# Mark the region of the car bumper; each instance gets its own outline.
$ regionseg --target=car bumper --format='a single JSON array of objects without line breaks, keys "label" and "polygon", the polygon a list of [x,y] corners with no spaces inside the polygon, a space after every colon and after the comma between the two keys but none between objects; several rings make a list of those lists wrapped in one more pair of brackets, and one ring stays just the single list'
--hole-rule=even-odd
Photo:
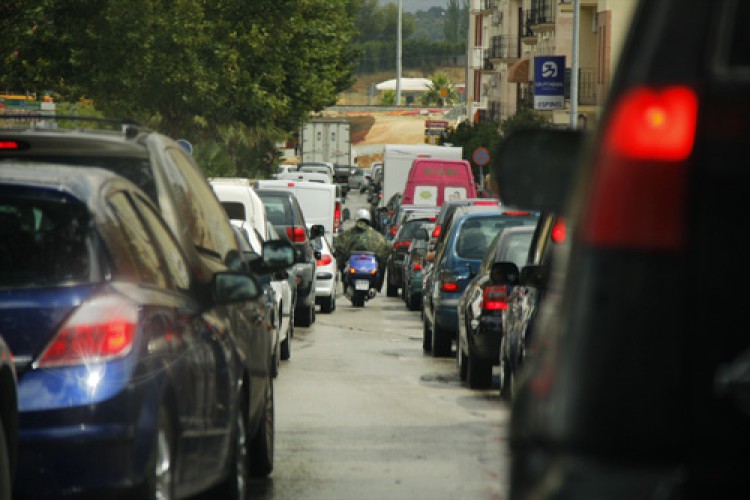
[{"label": "car bumper", "polygon": [[336,269],[328,271],[318,271],[316,279],[316,299],[328,298],[336,293],[336,281],[335,277]]},{"label": "car bumper", "polygon": [[457,312],[458,298],[453,299],[440,299],[435,301],[433,305],[434,313],[434,323],[440,325],[441,329],[446,331],[451,332],[455,335],[458,329],[458,317]]}]

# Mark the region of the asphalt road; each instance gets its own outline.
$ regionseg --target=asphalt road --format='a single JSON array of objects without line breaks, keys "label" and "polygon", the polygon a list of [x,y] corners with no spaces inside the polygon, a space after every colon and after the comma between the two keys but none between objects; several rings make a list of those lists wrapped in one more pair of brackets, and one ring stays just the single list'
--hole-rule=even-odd
[{"label": "asphalt road", "polygon": [[[282,365],[275,383],[276,423],[275,467],[270,479],[251,482],[249,499],[506,499],[508,465],[506,439],[509,414],[508,405],[499,399],[496,376],[494,388],[486,391],[473,391],[459,383],[455,358],[434,359],[422,351],[422,331],[420,313],[408,311],[400,298],[387,298],[383,292],[360,309],[352,307],[345,297],[339,296],[336,310],[331,314],[318,313],[316,322],[309,328],[297,328],[292,343],[292,357]],[[363,195],[352,193],[347,203],[352,212],[366,201]]]}]

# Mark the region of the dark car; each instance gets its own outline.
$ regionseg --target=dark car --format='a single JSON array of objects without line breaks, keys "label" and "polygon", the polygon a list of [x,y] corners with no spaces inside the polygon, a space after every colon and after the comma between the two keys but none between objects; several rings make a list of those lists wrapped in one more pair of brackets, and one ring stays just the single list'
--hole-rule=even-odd
[{"label": "dark car", "polygon": [[427,249],[430,233],[435,225],[431,223],[425,225],[416,231],[413,237],[406,256],[403,267],[403,281],[402,294],[407,308],[413,311],[421,309],[422,301],[422,285],[424,269],[425,264],[424,259],[427,253]]},{"label": "dark car", "polygon": [[[534,338],[513,399],[510,435],[512,454],[510,498],[679,498],[747,498],[750,463],[750,336],[747,332],[747,302],[750,267],[734,258],[746,244],[747,201],[750,197],[750,171],[745,167],[750,129],[750,3],[736,0],[667,0],[639,2],[597,131],[581,143],[576,132],[544,130],[514,134],[493,157],[502,200],[566,215],[569,242],[552,255],[548,289],[533,329]],[[726,273],[717,268],[718,257],[732,268]],[[573,173],[570,180],[560,178],[565,171]]]},{"label": "dark car", "polygon": [[547,293],[549,268],[551,264],[550,260],[556,248],[566,243],[566,226],[563,218],[547,211],[541,218],[530,244],[527,260],[520,268],[519,283],[513,287],[508,298],[508,309],[502,317],[503,334],[499,348],[500,382],[500,393],[503,398],[508,400],[512,399],[518,375],[524,363],[528,348],[533,340],[534,325],[538,317],[539,305]]},{"label": "dark car", "polygon": [[515,211],[466,214],[454,219],[448,230],[448,235],[444,243],[434,257],[429,273],[423,280],[423,348],[436,357],[450,356],[452,343],[456,338],[458,327],[457,305],[460,297],[469,282],[475,275],[490,243],[502,228],[523,225],[536,225],[538,216],[529,212]]},{"label": "dark car", "polygon": [[[21,497],[56,497],[71,491],[94,494],[131,489],[146,497],[189,495],[225,480],[226,495],[241,497],[250,472],[266,475],[268,467],[267,412],[259,430],[251,434],[248,409],[251,374],[244,358],[257,350],[268,367],[268,338],[243,338],[235,333],[238,327],[217,318],[248,323],[262,320],[268,315],[259,299],[262,290],[256,280],[241,270],[217,272],[205,285],[197,279],[184,252],[151,200],[131,182],[103,168],[5,162],[0,165],[0,256],[0,330],[14,354],[17,372],[20,425],[16,491]],[[201,460],[206,455],[217,458],[210,461]],[[226,317],[227,308],[237,317]],[[287,245],[289,263],[293,250]]]},{"label": "dark car", "polygon": [[[217,272],[242,269],[241,253],[227,216],[199,166],[185,148],[167,136],[137,125],[118,121],[93,119],[97,129],[87,128],[92,118],[63,117],[29,118],[4,116],[4,128],[0,128],[0,165],[6,161],[20,161],[26,163],[51,162],[102,168],[115,172],[136,184],[158,208],[175,237],[197,282],[206,287],[210,286]],[[247,434],[253,442],[273,443],[273,383],[264,339],[269,336],[267,321],[249,322],[240,320],[233,307],[218,309],[216,320],[231,325],[231,334],[244,351],[243,357],[248,374],[248,409],[249,416]],[[271,472],[273,461],[273,448],[267,445],[265,455],[252,463],[252,472],[260,476]],[[64,120],[76,122],[78,128],[49,127]]]},{"label": "dark car", "polygon": [[294,194],[290,192],[256,188],[255,190],[261,198],[266,208],[267,214],[278,234],[292,243],[296,251],[294,273],[297,277],[296,304],[294,315],[294,326],[308,327],[314,323],[316,307],[316,254],[311,239],[319,234],[310,235],[307,228],[302,210]]},{"label": "dark car", "polygon": [[0,335],[0,500],[10,500],[14,481],[17,458],[18,434],[18,413],[17,380],[11,352],[4,340]]},{"label": "dark car", "polygon": [[403,287],[404,272],[403,272],[405,260],[413,238],[417,230],[433,223],[430,217],[425,212],[425,217],[421,217],[421,214],[415,216],[405,223],[400,225],[396,234],[392,241],[392,250],[389,254],[387,264],[386,287],[387,297],[398,297],[398,290]]},{"label": "dark car", "polygon": [[[488,248],[480,265],[476,276],[467,286],[460,298],[457,306],[458,320],[457,353],[457,365],[460,378],[467,381],[470,388],[477,389],[488,388],[492,382],[492,367],[499,364],[499,350],[503,333],[503,318],[507,311],[509,297],[514,285],[518,283],[519,269],[526,261],[535,227],[531,226],[507,227],[499,232]],[[506,263],[506,267],[494,265]]]},{"label": "dark car", "polygon": [[468,213],[484,211],[495,211],[500,209],[500,203],[498,199],[479,198],[467,198],[469,199],[450,200],[446,200],[440,208],[436,216],[435,228],[433,230],[429,244],[429,250],[434,251],[439,238],[445,229],[449,226],[456,211],[460,207],[474,207],[476,208],[463,211],[463,213]]}]

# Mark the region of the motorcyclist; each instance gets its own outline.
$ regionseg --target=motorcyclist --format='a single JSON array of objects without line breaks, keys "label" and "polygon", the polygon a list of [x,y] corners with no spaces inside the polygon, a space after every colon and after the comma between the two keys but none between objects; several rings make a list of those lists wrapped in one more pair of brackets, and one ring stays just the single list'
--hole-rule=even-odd
[{"label": "motorcyclist", "polygon": [[381,291],[387,260],[390,253],[390,248],[384,236],[371,226],[371,215],[369,210],[362,208],[356,211],[355,216],[355,225],[349,229],[338,235],[334,241],[334,247],[336,251],[339,270],[343,271],[353,250],[363,250],[372,251],[378,257],[378,274],[376,282],[376,290]]}]

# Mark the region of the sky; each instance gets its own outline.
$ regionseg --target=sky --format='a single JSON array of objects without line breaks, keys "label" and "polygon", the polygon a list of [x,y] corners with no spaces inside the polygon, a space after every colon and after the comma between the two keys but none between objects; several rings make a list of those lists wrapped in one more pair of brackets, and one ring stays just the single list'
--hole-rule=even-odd
[{"label": "sky", "polygon": [[[441,7],[445,8],[447,5],[447,0],[402,0],[402,3],[404,12],[408,12],[412,13],[418,10],[428,10],[432,7]],[[380,5],[391,3],[398,5],[398,0],[379,0]]]}]

